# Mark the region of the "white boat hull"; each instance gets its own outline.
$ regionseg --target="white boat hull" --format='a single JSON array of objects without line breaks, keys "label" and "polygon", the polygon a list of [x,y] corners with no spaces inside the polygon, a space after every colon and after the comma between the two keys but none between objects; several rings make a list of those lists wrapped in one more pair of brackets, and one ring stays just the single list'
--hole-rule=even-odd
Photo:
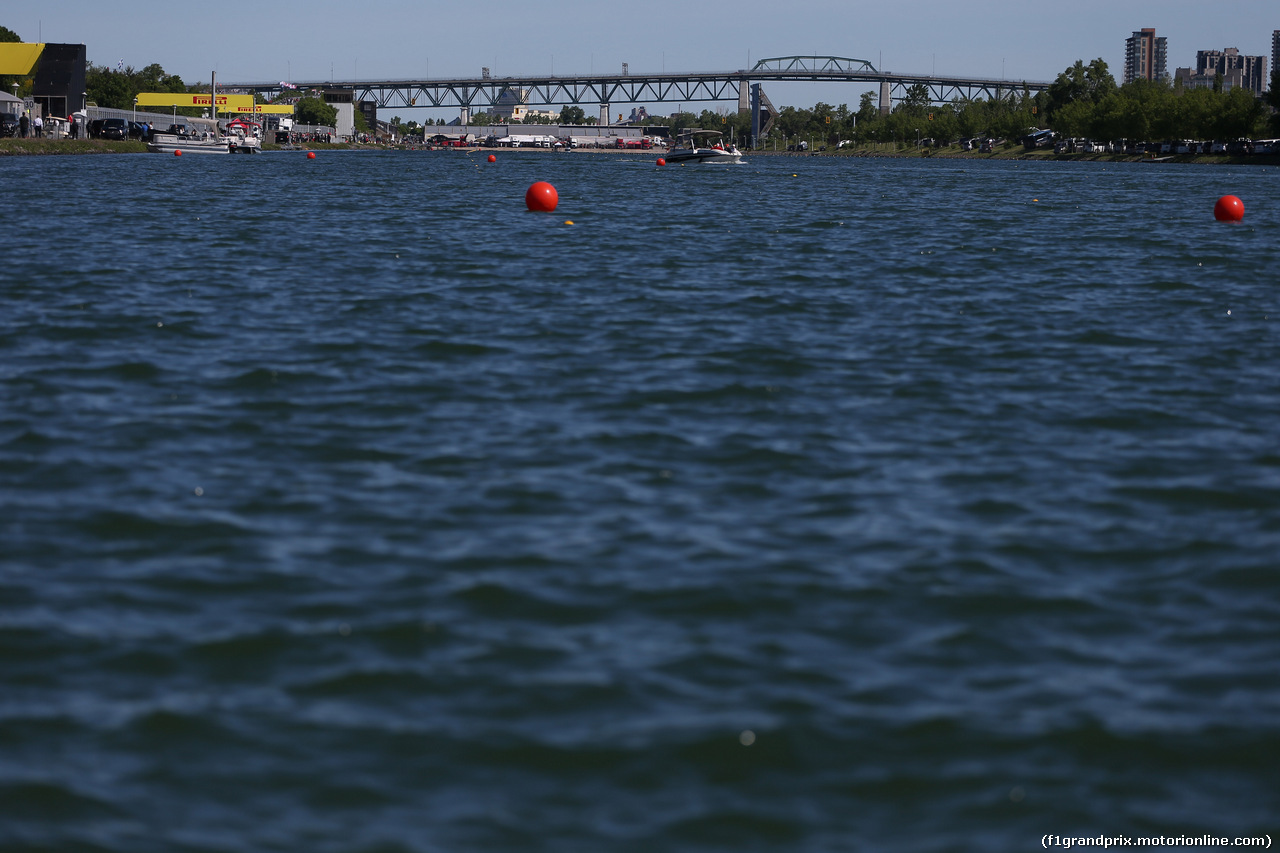
[{"label": "white boat hull", "polygon": [[154,133],[147,145],[148,152],[155,153],[173,154],[180,150],[184,154],[228,154],[232,152],[228,143],[214,139],[196,139],[184,138],[175,134]]},{"label": "white boat hull", "polygon": [[261,144],[258,139],[251,137],[237,137],[229,139],[229,146],[232,153],[246,154],[261,153]]},{"label": "white boat hull", "polygon": [[675,148],[663,156],[667,164],[692,163],[719,163],[734,164],[743,162],[741,153],[734,149],[730,150],[709,148],[697,148],[693,149]]}]

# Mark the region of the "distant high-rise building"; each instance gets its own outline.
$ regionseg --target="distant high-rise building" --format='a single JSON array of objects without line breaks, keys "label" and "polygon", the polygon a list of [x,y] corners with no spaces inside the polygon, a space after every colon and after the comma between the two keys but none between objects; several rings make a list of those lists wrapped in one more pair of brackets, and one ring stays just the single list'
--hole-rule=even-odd
[{"label": "distant high-rise building", "polygon": [[1273,73],[1280,69],[1280,28],[1273,31],[1272,53],[1271,60],[1271,66]]},{"label": "distant high-rise building", "polygon": [[[1260,96],[1268,87],[1267,56],[1241,56],[1237,48],[1228,48],[1223,51],[1198,51],[1195,71],[1184,79],[1185,84],[1200,86],[1211,86],[1221,77],[1223,89],[1228,90],[1239,87],[1247,89]],[[1183,78],[1183,72],[1189,69],[1179,69],[1179,77]]]},{"label": "distant high-rise building", "polygon": [[1125,61],[1123,83],[1129,83],[1137,79],[1158,80],[1167,78],[1167,67],[1166,58],[1167,52],[1166,37],[1156,37],[1154,28],[1144,28],[1134,32],[1130,38],[1126,40]]}]

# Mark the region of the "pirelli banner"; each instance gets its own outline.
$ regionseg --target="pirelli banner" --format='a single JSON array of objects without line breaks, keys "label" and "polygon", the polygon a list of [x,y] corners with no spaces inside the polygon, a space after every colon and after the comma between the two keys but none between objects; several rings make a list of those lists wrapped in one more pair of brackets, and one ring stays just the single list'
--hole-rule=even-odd
[{"label": "pirelli banner", "polygon": [[229,113],[267,115],[273,114],[280,115],[292,115],[295,111],[295,107],[291,105],[255,104],[256,105],[226,108],[224,111]]},{"label": "pirelli banner", "polygon": [[[150,107],[187,107],[210,108],[212,104],[212,96],[207,93],[138,93],[136,105]],[[218,94],[216,107],[219,112],[238,111],[238,107],[244,107],[246,112],[251,111],[253,104],[253,95]]]}]

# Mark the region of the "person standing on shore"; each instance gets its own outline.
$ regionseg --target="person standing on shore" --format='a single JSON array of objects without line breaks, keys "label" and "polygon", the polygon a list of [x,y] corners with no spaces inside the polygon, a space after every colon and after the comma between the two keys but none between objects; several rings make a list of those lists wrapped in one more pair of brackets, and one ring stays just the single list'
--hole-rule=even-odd
[{"label": "person standing on shore", "polygon": [[33,125],[34,129],[33,134],[36,138],[43,138],[43,123],[42,118],[38,113],[33,120]]},{"label": "person standing on shore", "polygon": [[28,115],[25,112],[21,114],[19,121],[20,138],[27,138],[30,122]]}]

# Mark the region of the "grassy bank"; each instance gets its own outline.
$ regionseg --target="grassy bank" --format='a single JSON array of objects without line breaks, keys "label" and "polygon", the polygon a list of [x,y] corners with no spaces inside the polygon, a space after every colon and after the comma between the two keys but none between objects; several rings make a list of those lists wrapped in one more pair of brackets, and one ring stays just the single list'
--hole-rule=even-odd
[{"label": "grassy bank", "polygon": [[[1022,145],[1000,146],[990,153],[962,150],[959,145],[939,148],[896,146],[890,143],[874,143],[840,150],[798,152],[786,152],[785,156],[871,157],[916,158],[922,159],[1005,160],[1077,162],[1151,162],[1152,158],[1144,155],[1106,154],[1055,154],[1052,149],[1026,150]],[[1280,156],[1268,155],[1235,156],[1219,155],[1174,155],[1159,158],[1159,163],[1280,165]],[[763,151],[750,153],[775,153]],[[785,152],[775,152],[782,157]]]},{"label": "grassy bank", "polygon": [[11,155],[53,155],[78,154],[143,153],[147,150],[145,144],[139,141],[121,141],[94,139],[89,140],[17,138],[0,138],[0,156]]}]

